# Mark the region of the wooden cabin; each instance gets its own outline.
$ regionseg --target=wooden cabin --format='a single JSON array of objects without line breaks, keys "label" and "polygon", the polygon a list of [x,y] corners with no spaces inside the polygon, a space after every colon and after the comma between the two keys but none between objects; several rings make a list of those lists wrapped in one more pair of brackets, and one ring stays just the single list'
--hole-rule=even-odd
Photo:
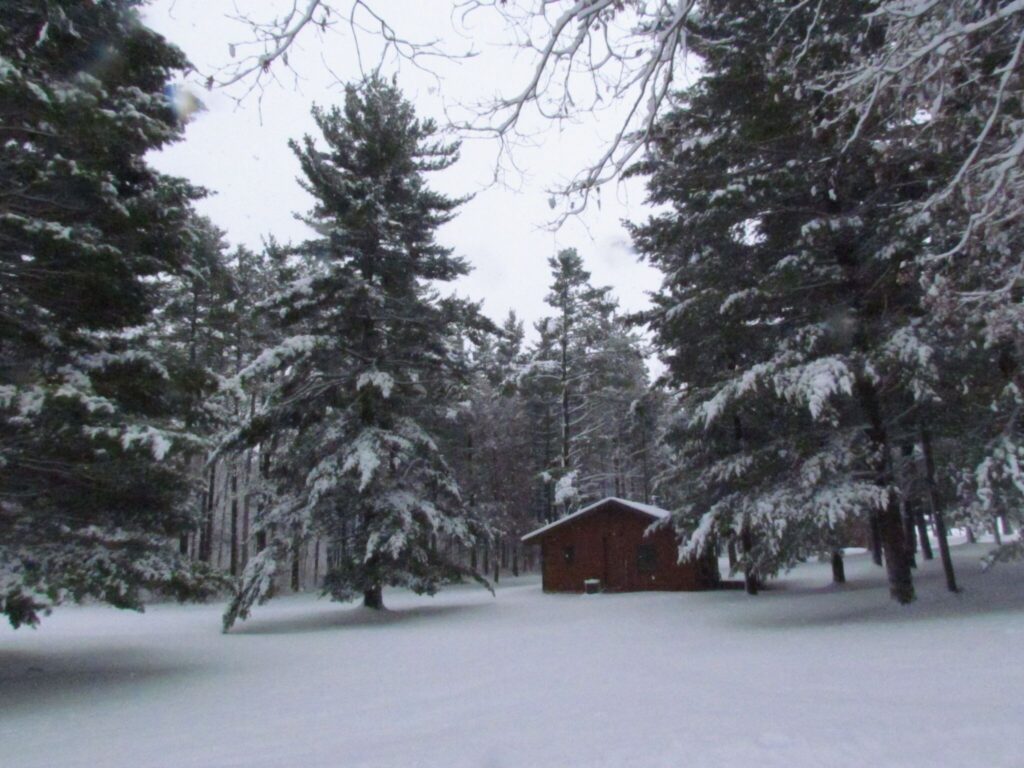
[{"label": "wooden cabin", "polygon": [[545,592],[584,592],[588,581],[598,580],[600,590],[617,592],[649,590],[689,591],[715,588],[719,582],[717,559],[711,557],[679,563],[677,537],[671,526],[651,527],[656,523],[669,517],[669,512],[654,506],[617,498],[608,497],[522,536],[523,543],[540,544],[543,587]]}]

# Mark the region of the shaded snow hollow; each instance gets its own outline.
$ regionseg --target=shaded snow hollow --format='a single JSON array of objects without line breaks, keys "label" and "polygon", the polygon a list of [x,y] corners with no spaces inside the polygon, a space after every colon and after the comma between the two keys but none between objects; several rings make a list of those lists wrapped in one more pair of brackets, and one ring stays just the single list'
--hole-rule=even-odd
[{"label": "shaded snow hollow", "polygon": [[389,591],[384,615],[303,595],[276,599],[229,635],[219,633],[221,606],[154,605],[144,616],[100,607],[63,608],[35,631],[0,629],[0,763],[6,768],[181,768],[243,766],[247,768],[513,768],[638,767],[645,768],[811,768],[1018,768],[1024,765],[1024,740],[1020,736],[1023,671],[1018,659],[1024,636],[1024,565],[1015,564],[981,575],[977,563],[982,547],[957,547],[963,595],[945,594],[937,563],[924,564],[918,602],[904,609],[888,601],[882,572],[861,555],[848,559],[849,585],[832,588],[827,565],[804,565],[756,599],[737,592],[544,595],[535,577],[502,583],[495,599],[479,588],[450,588],[434,599]]}]

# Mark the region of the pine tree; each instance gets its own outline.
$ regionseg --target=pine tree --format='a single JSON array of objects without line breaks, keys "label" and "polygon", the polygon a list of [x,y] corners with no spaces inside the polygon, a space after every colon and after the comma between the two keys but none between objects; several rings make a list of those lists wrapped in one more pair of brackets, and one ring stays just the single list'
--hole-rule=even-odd
[{"label": "pine tree", "polygon": [[[486,524],[491,534],[495,560],[518,576],[520,557],[520,537],[537,525],[532,512],[531,488],[534,470],[531,451],[533,441],[524,399],[517,390],[516,382],[520,369],[525,362],[523,324],[511,311],[499,331],[476,347],[473,376],[465,396],[466,408],[454,437],[452,454],[460,483],[475,512]],[[495,566],[491,572],[498,574],[501,570]]]},{"label": "pine tree", "polygon": [[649,452],[654,434],[652,421],[658,418],[657,400],[649,389],[644,354],[644,346],[619,315],[613,315],[609,324],[594,341],[587,355],[588,369],[584,396],[588,402],[586,425],[587,434],[583,435],[579,464],[582,468],[581,487],[589,489],[588,498],[593,499],[611,496],[642,500],[650,496],[654,469]]},{"label": "pine tree", "polygon": [[[952,397],[932,412],[926,428],[936,435],[935,450],[946,472],[960,477],[959,493],[976,526],[999,534],[996,518],[1021,520],[1021,490],[1024,486],[1024,425],[1020,418],[1024,380],[1024,337],[1021,332],[1020,252],[1024,243],[1021,199],[1024,194],[1024,109],[1021,98],[1024,69],[1024,9],[1012,3],[965,0],[923,4],[907,14],[906,4],[889,0],[877,3],[875,25],[885,30],[886,45],[864,50],[851,66],[835,74],[833,91],[868,141],[886,140],[878,126],[903,125],[903,140],[943,160],[926,169],[927,190],[896,211],[901,234],[920,237],[921,247],[909,270],[923,286],[922,310],[930,332],[942,343],[941,356]],[[999,547],[989,561],[1024,557],[1024,547],[1018,540]]]},{"label": "pine tree", "polygon": [[291,144],[304,173],[304,186],[317,200],[306,220],[319,236],[302,244],[295,253],[305,263],[300,275],[268,303],[288,337],[263,353],[240,374],[243,381],[274,374],[273,388],[267,400],[235,440],[235,444],[266,444],[273,496],[254,522],[267,544],[247,565],[241,588],[225,616],[226,628],[272,594],[276,578],[295,551],[313,535],[325,538],[331,551],[323,590],[339,601],[362,595],[366,607],[383,608],[382,587],[393,584],[429,594],[464,573],[431,543],[439,536],[470,545],[477,529],[436,436],[466,375],[461,339],[477,319],[476,307],[454,299],[440,299],[431,283],[450,281],[468,270],[465,262],[434,241],[437,228],[452,218],[460,202],[428,189],[424,175],[449,167],[457,158],[457,146],[437,140],[435,123],[418,119],[397,88],[373,77],[347,89],[343,108],[313,109],[324,147],[311,136]]},{"label": "pine tree", "polygon": [[798,2],[756,6],[725,0],[705,4],[693,30],[705,63],[705,77],[676,98],[676,107],[662,122],[650,156],[638,169],[650,175],[650,200],[673,207],[633,230],[637,249],[666,274],[650,320],[676,386],[686,386],[686,411],[674,436],[684,461],[677,480],[686,486],[679,522],[696,550],[730,538],[739,543],[749,591],[756,591],[758,580],[811,554],[836,554],[846,520],[871,516],[879,521],[893,598],[905,603],[914,597],[891,458],[895,418],[911,404],[928,399],[934,372],[919,324],[919,291],[902,268],[920,245],[896,231],[888,212],[922,190],[915,181],[930,158],[896,142],[845,141],[834,104],[807,84],[854,58],[856,46],[876,43],[865,33],[867,3],[845,2],[812,7]]},{"label": "pine tree", "polygon": [[535,504],[539,519],[549,519],[582,503],[612,495],[643,496],[643,482],[635,479],[643,470],[634,462],[643,455],[636,452],[632,404],[647,396],[647,377],[642,344],[617,310],[617,304],[607,287],[595,287],[576,249],[565,249],[549,260],[553,280],[546,300],[556,313],[536,324],[539,337],[518,380],[534,436],[533,454],[536,464]]},{"label": "pine tree", "polygon": [[204,575],[176,553],[173,541],[194,522],[183,506],[183,451],[191,441],[166,367],[140,329],[160,302],[159,285],[165,276],[185,274],[191,254],[190,203],[199,193],[183,181],[156,173],[145,163],[144,154],[179,139],[182,126],[166,94],[170,76],[188,65],[181,52],[142,25],[132,0],[86,3],[57,0],[50,2],[6,2],[0,18],[0,266],[3,270],[0,315],[0,609],[14,625],[37,622],[40,611],[67,599],[97,598],[123,608],[141,608],[142,590],[168,591],[182,597],[203,595],[207,585]]},{"label": "pine tree", "polygon": [[557,415],[557,442],[544,469],[549,482],[554,485],[554,505],[564,510],[573,506],[583,497],[590,495],[591,487],[580,487],[583,480],[583,453],[587,447],[587,439],[598,428],[594,425],[593,400],[587,395],[598,386],[594,379],[595,367],[591,356],[608,333],[615,304],[609,297],[610,288],[595,288],[590,283],[590,273],[584,269],[582,259],[575,249],[564,249],[548,260],[553,279],[546,300],[556,314],[544,320],[544,333],[531,367],[531,375],[547,380],[558,401],[549,405]]},{"label": "pine tree", "polygon": [[[232,302],[235,286],[225,254],[224,234],[205,218],[196,217],[190,225],[192,243],[188,267],[181,275],[169,274],[157,281],[159,301],[143,331],[169,374],[167,391],[173,398],[185,429],[193,438],[193,442],[183,453],[182,459],[188,470],[186,510],[199,524],[198,553],[204,561],[209,562],[210,539],[207,522],[210,517],[208,483],[212,470],[205,467],[208,451],[217,443],[217,436],[238,413],[231,394],[221,386],[224,376],[235,371],[230,369],[230,330],[233,323]],[[190,535],[183,532],[178,546],[182,555],[190,554]]]},{"label": "pine tree", "polygon": [[558,367],[554,332],[547,318],[534,324],[538,339],[531,349],[516,378],[516,391],[522,403],[531,441],[529,452],[531,463],[531,507],[534,519],[539,522],[550,522],[559,515],[554,500],[554,478],[551,471],[559,454],[560,438]]}]

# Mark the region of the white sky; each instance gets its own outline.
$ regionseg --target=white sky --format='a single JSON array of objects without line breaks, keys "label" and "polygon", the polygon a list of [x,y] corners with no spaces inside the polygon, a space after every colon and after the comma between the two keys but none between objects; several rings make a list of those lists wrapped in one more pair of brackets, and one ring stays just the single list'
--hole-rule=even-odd
[{"label": "white sky", "polygon": [[[535,147],[519,149],[514,158],[522,173],[507,174],[509,186],[487,185],[494,175],[496,144],[490,140],[465,141],[459,164],[431,178],[434,187],[454,195],[475,194],[456,220],[442,229],[440,239],[470,261],[475,271],[457,283],[457,293],[484,302],[484,311],[498,322],[513,308],[528,325],[549,312],[543,300],[550,280],[547,258],[563,247],[577,247],[598,285],[610,285],[625,311],[647,307],[646,292],[657,288],[661,274],[637,261],[620,221],[645,219],[643,185],[636,181],[604,189],[600,210],[595,206],[554,233],[543,228],[553,215],[547,190],[584,166],[619,125],[613,113],[607,113],[598,119],[559,128],[534,118]],[[350,35],[301,37],[289,60],[301,79],[282,71],[282,82],[245,98],[240,105],[226,93],[195,88],[207,108],[190,124],[184,141],[151,158],[159,169],[186,177],[216,193],[198,207],[228,233],[229,241],[259,248],[262,238],[272,233],[279,241],[302,240],[309,232],[292,214],[308,210],[311,201],[295,180],[300,168],[286,141],[315,131],[310,105],[340,103],[342,90],[335,77],[356,79],[360,72]],[[422,116],[433,116],[443,123],[443,103],[477,103],[500,91],[507,94],[520,89],[529,73],[528,56],[517,61],[512,50],[488,43],[508,40],[497,20],[480,13],[473,28],[456,33],[449,16],[450,0],[380,0],[378,5],[399,32],[412,39],[442,38],[454,51],[474,47],[482,54],[460,63],[440,61],[436,66],[443,83],[405,63],[397,81]],[[239,3],[228,0],[157,0],[145,9],[147,23],[185,51],[199,70],[206,72],[229,61],[228,44],[248,39],[245,27],[227,17],[240,5],[265,19],[274,15],[275,0]],[[370,35],[361,39],[365,58],[374,42]]]}]

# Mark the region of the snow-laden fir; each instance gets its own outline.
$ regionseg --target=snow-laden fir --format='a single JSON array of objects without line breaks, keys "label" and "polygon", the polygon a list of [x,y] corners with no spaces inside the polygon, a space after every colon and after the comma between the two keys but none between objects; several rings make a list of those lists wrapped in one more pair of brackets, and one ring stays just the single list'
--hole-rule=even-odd
[{"label": "snow-laden fir", "polygon": [[274,593],[275,579],[288,571],[308,542],[325,540],[328,554],[322,589],[340,601],[361,593],[367,606],[381,608],[383,586],[405,586],[431,595],[443,584],[471,574],[446,556],[450,544],[472,545],[479,527],[434,434],[458,400],[468,374],[462,348],[464,337],[489,327],[472,304],[453,298],[441,299],[432,284],[451,280],[467,271],[466,262],[435,241],[436,228],[451,218],[460,202],[429,190],[425,175],[453,164],[458,146],[437,140],[434,122],[419,120],[395,86],[373,77],[346,89],[344,106],[313,111],[321,136],[291,143],[316,203],[306,220],[318,235],[283,256],[295,264],[293,279],[263,303],[285,338],[260,354],[237,376],[240,384],[268,381],[248,420],[225,442],[224,451],[259,449],[261,454],[262,494],[252,524],[261,545],[241,574],[241,586],[224,619],[227,629]]}]

